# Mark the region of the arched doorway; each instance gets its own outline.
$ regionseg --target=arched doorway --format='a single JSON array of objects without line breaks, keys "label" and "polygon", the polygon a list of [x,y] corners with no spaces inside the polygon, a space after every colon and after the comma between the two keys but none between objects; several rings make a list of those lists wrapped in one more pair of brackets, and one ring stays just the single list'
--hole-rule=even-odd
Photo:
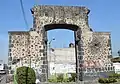
[{"label": "arched doorway", "polygon": [[83,61],[83,56],[84,54],[83,49],[84,51],[82,43],[83,45],[84,41],[83,43],[83,38],[81,38],[81,34],[85,34],[82,32],[86,32],[90,31],[90,29],[88,25],[88,13],[91,11],[85,7],[68,6],[48,6],[44,5],[42,6],[38,6],[33,8],[31,11],[33,15],[34,19],[33,20],[34,22],[33,29],[35,32],[36,30],[39,35],[40,33],[40,37],[42,40],[42,44],[44,47],[43,46],[44,54],[43,53],[44,61],[42,58],[43,64],[40,66],[42,66],[41,71],[42,71],[41,78],[42,76],[41,81],[43,82],[47,81],[48,77],[48,70],[47,53],[47,32],[45,31],[48,31],[52,29],[60,28],[67,29],[74,31],[75,42],[76,60],[76,64],[77,68],[76,66],[77,79],[78,81],[82,81],[83,79],[82,67]]},{"label": "arched doorway", "polygon": [[[45,44],[46,48],[45,48],[47,52],[47,31],[55,29],[66,29],[74,31],[74,36],[75,48],[75,52],[76,64],[76,68],[77,80],[83,81],[81,80],[83,80],[83,76],[82,73],[83,75],[82,66],[79,65],[83,65],[83,57],[82,53],[76,53],[79,52],[83,52],[82,46],[81,45],[83,44],[80,43],[81,41],[80,37],[81,39],[81,30],[78,26],[70,24],[48,24],[44,26],[45,30],[45,36],[46,40],[45,38]],[[46,57],[48,57],[47,53],[46,52]],[[47,76],[48,78],[48,74],[47,72]]]}]

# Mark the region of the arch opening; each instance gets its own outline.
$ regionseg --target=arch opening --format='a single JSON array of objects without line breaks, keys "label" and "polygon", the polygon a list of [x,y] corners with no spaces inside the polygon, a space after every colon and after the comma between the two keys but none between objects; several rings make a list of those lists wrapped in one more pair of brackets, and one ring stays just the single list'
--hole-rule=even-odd
[{"label": "arch opening", "polygon": [[[81,76],[80,75],[79,65],[79,61],[83,59],[79,59],[78,60],[79,56],[77,52],[79,51],[78,48],[79,42],[80,41],[76,40],[81,38],[78,38],[78,33],[80,33],[79,36],[80,37],[81,32],[79,31],[81,31],[79,27],[77,25],[69,24],[48,24],[44,26],[45,32],[45,36],[47,40],[45,40],[45,44],[46,48],[45,47],[46,51],[47,51],[48,51],[49,48],[47,47],[49,46],[47,36],[47,31],[57,29],[61,29],[72,30],[73,31],[74,39],[74,49],[75,63],[75,72],[77,76],[76,80],[77,79],[76,81],[80,80],[81,82],[83,80],[82,73]],[[48,71],[47,76],[48,74],[48,80],[49,78],[49,73],[50,75],[49,68],[50,68],[49,63],[48,56],[48,52],[46,54],[46,55],[48,62]],[[82,77],[80,78],[78,77]]]}]

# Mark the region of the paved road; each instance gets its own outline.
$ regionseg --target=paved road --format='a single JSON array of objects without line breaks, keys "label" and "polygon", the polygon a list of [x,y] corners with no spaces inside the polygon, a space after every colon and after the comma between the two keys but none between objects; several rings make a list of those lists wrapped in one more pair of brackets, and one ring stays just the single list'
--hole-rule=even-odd
[{"label": "paved road", "polygon": [[4,75],[0,75],[0,84],[6,84],[6,76],[7,78],[6,74]]}]

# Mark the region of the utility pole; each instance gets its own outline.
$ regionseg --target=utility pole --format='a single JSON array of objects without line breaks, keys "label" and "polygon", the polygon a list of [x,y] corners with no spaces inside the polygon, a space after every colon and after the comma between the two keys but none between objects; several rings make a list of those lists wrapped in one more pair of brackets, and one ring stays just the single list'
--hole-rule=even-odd
[{"label": "utility pole", "polygon": [[[49,41],[48,48],[49,50],[48,50],[48,56],[49,56],[48,58],[50,59],[48,59],[48,74],[49,74],[48,76],[50,75],[50,62],[51,62],[51,53],[50,52],[51,52],[51,42],[56,39],[55,38],[51,39],[50,42]],[[49,77],[48,77],[49,78]]]},{"label": "utility pole", "polygon": [[50,61],[51,63],[51,52],[50,54],[51,50],[51,42],[56,39],[54,38],[50,40],[49,45],[49,51]]}]

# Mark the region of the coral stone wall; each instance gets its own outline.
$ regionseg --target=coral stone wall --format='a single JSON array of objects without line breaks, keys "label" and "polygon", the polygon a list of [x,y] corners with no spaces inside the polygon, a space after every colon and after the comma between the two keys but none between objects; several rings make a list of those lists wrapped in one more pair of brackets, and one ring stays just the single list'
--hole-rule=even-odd
[{"label": "coral stone wall", "polygon": [[[98,60],[101,65],[101,67],[106,65],[107,64],[111,63],[110,59],[109,58],[111,55],[111,42],[110,33],[108,32],[95,32],[91,31],[91,29],[88,24],[88,15],[90,11],[90,10],[85,7],[71,6],[49,6],[43,5],[41,6],[36,6],[31,9],[31,10],[33,17],[33,27],[30,31],[24,32],[9,32],[9,64],[11,67],[15,65],[18,67],[24,65],[33,67],[37,73],[41,76],[40,81],[44,82],[47,81],[48,75],[48,69],[47,50],[47,31],[52,29],[56,29],[55,26],[59,24],[61,28],[62,27],[66,27],[63,29],[69,29],[75,31],[75,41],[76,45],[75,47],[77,51],[76,53],[77,57],[77,72],[79,75],[77,76],[81,77],[82,76],[81,67],[80,65],[83,63],[85,64],[85,67],[93,67],[97,66],[96,62],[97,64]],[[52,27],[48,26],[48,28],[46,28],[46,25],[51,25],[49,24],[53,25]],[[73,25],[77,25],[76,26],[73,27]],[[65,25],[67,26],[62,26]],[[87,65],[90,64],[92,65]]]},{"label": "coral stone wall", "polygon": [[86,49],[83,51],[85,51],[84,55],[85,67],[104,67],[108,64],[111,64],[111,59],[110,61],[111,55],[111,40],[110,33],[108,32],[93,32],[88,34],[90,35],[86,38],[85,39],[85,45],[86,45],[84,49]]},{"label": "coral stone wall", "polygon": [[29,40],[29,32],[22,31],[20,32],[14,31],[16,32],[9,32],[9,46],[8,59],[9,57],[8,62],[10,66],[13,65],[13,66],[16,65],[16,62],[19,66],[20,62],[19,64],[19,59],[21,59],[23,63],[27,63],[28,61],[27,62],[28,58],[28,48],[29,42],[28,44]]}]

